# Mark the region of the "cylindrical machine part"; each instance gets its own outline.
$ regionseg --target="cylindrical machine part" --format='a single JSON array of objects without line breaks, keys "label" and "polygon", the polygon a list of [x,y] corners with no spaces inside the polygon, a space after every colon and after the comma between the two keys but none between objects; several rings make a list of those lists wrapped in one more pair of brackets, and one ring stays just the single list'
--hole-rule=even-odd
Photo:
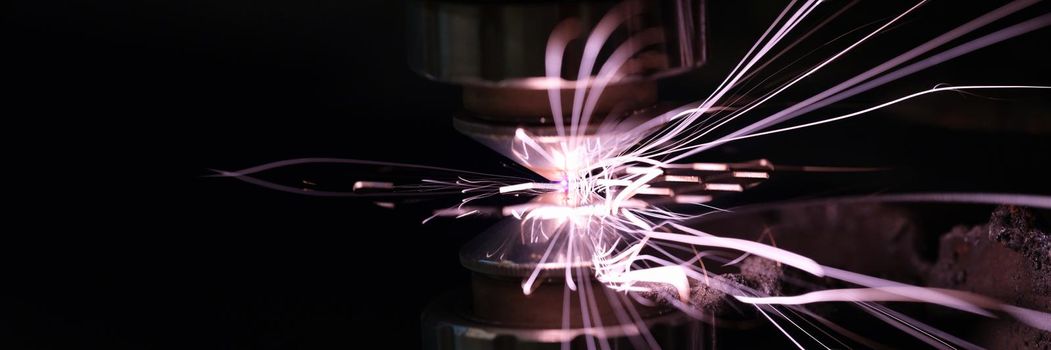
[{"label": "cylindrical machine part", "polygon": [[[512,87],[531,89],[544,88],[546,48],[553,29],[564,20],[574,18],[583,29],[578,39],[585,39],[591,31],[610,10],[616,8],[625,20],[607,37],[598,58],[600,63],[631,37],[647,30],[659,30],[659,43],[636,50],[621,81],[646,79],[680,73],[702,65],[705,61],[704,1],[699,0],[559,1],[518,0],[500,1],[490,0],[410,0],[408,4],[408,58],[410,66],[420,74],[435,80],[471,86]],[[561,78],[571,81],[577,79],[577,73],[584,56],[584,40],[572,40],[564,52]]]},{"label": "cylindrical machine part", "polygon": [[[553,121],[547,90],[558,89],[562,96],[562,110],[569,112],[578,83],[589,88],[605,63],[616,61],[592,112],[598,119],[620,111],[631,111],[654,105],[658,100],[656,78],[678,74],[698,67],[706,61],[704,0],[551,1],[531,0],[494,1],[478,0],[410,0],[408,6],[408,60],[411,67],[420,74],[433,80],[462,85],[464,108],[477,119],[503,123],[523,123],[529,125],[550,125]],[[566,42],[559,55],[548,55],[549,41],[561,24],[574,23],[566,34]],[[554,59],[560,67],[559,76],[548,76],[547,66]],[[611,59],[616,52],[629,53],[628,57]],[[586,62],[592,62],[591,70],[580,71]],[[591,52],[587,48],[592,34],[595,38]]]},{"label": "cylindrical machine part", "polygon": [[[629,349],[641,339],[641,332],[647,332],[664,349],[696,349],[706,342],[706,332],[713,331],[701,322],[664,305],[652,307],[639,304],[623,293],[610,290],[604,285],[588,277],[575,279],[577,290],[566,299],[565,268],[589,269],[589,261],[582,258],[567,260],[565,256],[554,257],[540,266],[536,249],[547,244],[507,245],[506,249],[492,245],[521,233],[499,225],[479,236],[460,251],[461,262],[472,272],[471,290],[451,293],[432,302],[421,318],[424,349],[446,350],[485,349],[494,350],[559,349],[563,343],[569,343],[573,349],[586,348],[586,337],[595,337],[617,349]],[[541,271],[529,294],[523,293],[522,283],[538,267]],[[623,319],[626,306],[628,302],[641,324]],[[590,307],[582,307],[578,293],[586,293]],[[591,324],[584,324],[584,309],[589,309]],[[563,316],[568,316],[569,325],[563,326]]]}]

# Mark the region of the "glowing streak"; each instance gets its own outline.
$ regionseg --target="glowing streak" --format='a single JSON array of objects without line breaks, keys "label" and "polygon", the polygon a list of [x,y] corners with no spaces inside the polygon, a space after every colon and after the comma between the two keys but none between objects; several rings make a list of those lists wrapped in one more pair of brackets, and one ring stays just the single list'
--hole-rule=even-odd
[{"label": "glowing streak", "polygon": [[775,321],[765,312],[759,307],[761,306],[755,305],[756,309],[776,327],[783,334],[795,345],[802,350],[806,349],[801,345],[783,328]]},{"label": "glowing streak", "polygon": [[669,188],[651,187],[647,185],[640,188],[635,191],[636,194],[646,195],[669,196],[674,196],[673,191]]},{"label": "glowing streak", "polygon": [[743,189],[742,185],[738,184],[713,183],[712,183],[708,183],[704,185],[706,190],[719,191],[741,192]]},{"label": "glowing streak", "polygon": [[865,114],[892,105],[917,97],[932,93],[944,91],[958,91],[982,89],[1051,89],[1051,86],[1006,85],[977,85],[973,86],[961,86],[939,87],[914,93],[888,102],[855,112],[835,117],[804,124],[761,132],[747,135],[722,139],[711,142],[699,144],[690,148],[697,147],[697,149],[708,146],[713,146],[723,144],[729,142],[774,134],[794,130],[825,124],[834,122]]},{"label": "glowing streak", "polygon": [[596,180],[596,184],[601,186],[614,187],[626,187],[631,185],[632,181],[624,179],[600,179]]},{"label": "glowing streak", "polygon": [[764,172],[750,172],[736,171],[732,173],[733,177],[740,178],[748,178],[765,179],[769,179],[769,174]]},{"label": "glowing streak", "polygon": [[666,182],[675,182],[696,183],[701,180],[696,176],[692,176],[672,175],[665,175],[662,180]]},{"label": "glowing streak", "polygon": [[[696,120],[701,114],[705,112],[724,96],[751,67],[757,62],[786,34],[813,9],[818,2],[809,0],[786,21],[772,38],[753,55],[752,54],[758,45],[763,42],[772,29],[776,27],[781,18],[786,14],[795,2],[790,3],[778,18],[753,46],[745,56],[712,94],[701,103],[696,109],[684,111],[671,119],[675,119],[681,115],[686,115],[687,117],[679,121],[677,126],[660,138],[636,151],[638,153],[644,152],[649,148],[663,144],[677,135]],[[751,60],[747,59],[751,55]]]},{"label": "glowing streak", "polygon": [[[736,138],[770,126],[846,98],[904,76],[956,57],[963,54],[1051,24],[1051,19],[1048,14],[1025,22],[1017,24],[961,45],[956,48],[928,58],[897,71],[867,82],[840,94],[835,94],[857,84],[974,30],[1035,3],[1037,1],[1016,1],[984,15],[893,59],[813,97],[721,138],[724,139]],[[669,163],[712,147],[722,143],[716,142],[690,147],[694,149],[669,159]]]},{"label": "glowing streak", "polygon": [[553,239],[551,239],[544,253],[536,265],[536,267],[531,274],[522,284],[523,294],[528,295],[532,293],[534,284],[544,263],[546,262],[557,240],[562,233],[562,230],[558,230]]},{"label": "glowing streak", "polygon": [[385,182],[358,181],[354,183],[353,188],[355,191],[363,189],[393,189],[393,183]]},{"label": "glowing streak", "polygon": [[627,199],[634,195],[636,191],[650,181],[664,173],[659,168],[636,168],[635,171],[643,175],[634,182],[634,183],[627,187],[620,193],[617,196],[614,200],[614,205]]},{"label": "glowing streak", "polygon": [[874,304],[863,302],[857,302],[856,304],[861,306],[862,310],[887,323],[938,349],[956,349],[956,348],[937,337],[924,330],[907,323],[900,319],[873,307]]},{"label": "glowing streak", "polygon": [[633,214],[626,208],[621,210],[621,214],[631,222],[631,223],[640,228],[647,231],[654,230],[650,225]]},{"label": "glowing streak", "polygon": [[667,233],[654,231],[645,231],[650,238],[696,245],[727,248],[750,253],[794,267],[820,277],[825,276],[825,271],[823,267],[807,257],[778,248],[752,241],[730,238],[711,236],[699,236]]},{"label": "glowing streak", "polygon": [[636,15],[629,9],[638,9],[642,8],[637,0],[621,2],[607,12],[596,25],[586,40],[582,60],[578,72],[577,81],[572,109],[571,134],[576,136],[580,118],[581,109],[583,104],[589,78],[592,73],[593,68],[600,51],[607,39],[620,24],[628,19],[628,15]]},{"label": "glowing streak", "polygon": [[621,274],[605,277],[604,282],[611,283],[629,283],[642,282],[663,283],[671,285],[677,290],[679,299],[686,302],[689,298],[689,284],[687,276],[681,266],[673,265],[631,271]]},{"label": "glowing streak", "polygon": [[429,170],[476,175],[501,178],[513,178],[520,179],[519,177],[515,177],[503,175],[483,173],[449,168],[402,163],[373,161],[341,158],[297,158],[268,163],[252,167],[234,171],[212,170],[217,173],[217,176],[232,177],[240,177],[269,170],[297,165],[312,164],[344,164],[367,165],[391,167],[400,167],[414,169]]},{"label": "glowing streak", "polygon": [[775,312],[785,320],[786,320],[809,337],[827,350],[831,350],[831,349],[815,337],[809,332],[807,332],[804,328],[800,326],[794,321],[775,307],[771,307],[771,310]]},{"label": "glowing streak", "polygon": [[[577,291],[577,286],[573,278],[571,271],[573,270],[567,267],[565,269],[564,267],[566,286],[573,291]],[[568,244],[567,251],[567,261],[573,261],[574,253],[574,244]],[[574,238],[575,231],[575,227],[570,227],[570,241]]]},{"label": "glowing streak", "polygon": [[657,168],[649,167],[625,167],[625,173],[633,175],[651,175],[656,173],[658,175],[663,174],[663,171]]},{"label": "glowing streak", "polygon": [[478,210],[473,210],[457,215],[456,218],[462,218],[470,215],[475,214],[479,212]]},{"label": "glowing streak", "polygon": [[[591,320],[589,308],[587,306],[586,293],[578,291],[578,296],[583,325],[584,329],[591,329]],[[595,346],[594,341],[595,337],[588,336],[584,336],[587,346],[587,350],[594,350]],[[586,278],[580,268],[576,268],[577,272],[581,278]]]},{"label": "glowing streak", "polygon": [[729,118],[710,128],[709,131],[717,128],[731,121],[737,117],[749,111],[781,93],[800,81],[813,74],[872,37],[881,32],[888,27],[913,11],[927,1],[924,0],[917,3],[907,10],[844,49],[783,86],[750,106],[742,110],[734,112],[734,115]]},{"label": "glowing streak", "polygon": [[722,266],[726,267],[727,266],[735,265],[746,258],[750,256],[750,254],[746,253],[735,259],[723,264]]},{"label": "glowing streak", "polygon": [[499,188],[499,193],[503,193],[523,191],[534,190],[555,190],[555,191],[563,189],[563,185],[559,183],[524,183],[520,184],[505,186]]},{"label": "glowing streak", "polygon": [[[562,58],[568,42],[579,35],[581,29],[578,21],[574,19],[567,19],[558,24],[552,31],[547,42],[545,61],[545,67],[546,77],[550,80],[562,82],[561,75]],[[557,133],[561,136],[565,135],[561,98],[561,88],[560,84],[554,84],[547,91]]]},{"label": "glowing streak", "polygon": [[542,156],[549,162],[553,164],[557,164],[558,163],[550,153],[549,153],[529,135],[524,129],[518,128],[515,133],[515,138],[520,141],[525,145],[531,148],[536,152]]},{"label": "glowing streak", "polygon": [[1033,327],[1047,331],[1051,331],[1051,314],[1004,304],[993,299],[961,291],[945,289],[919,287],[903,285],[881,287],[827,290],[817,291],[796,296],[760,297],[734,296],[740,301],[752,304],[769,304],[796,305],[820,302],[841,301],[889,301],[922,302],[932,303],[989,317],[996,316],[975,306],[979,306],[989,309],[1000,310]]},{"label": "glowing streak", "polygon": [[708,202],[712,200],[712,196],[698,195],[679,195],[675,197],[675,203],[690,204],[695,204],[704,203]]},{"label": "glowing streak", "polygon": [[875,196],[875,199],[891,202],[929,202],[933,201],[940,202],[970,203],[987,204],[1000,204],[1009,203],[1015,205],[1033,207],[1031,208],[1051,209],[1051,196],[1046,196],[1019,194],[987,193],[917,193],[913,194],[891,194]]},{"label": "glowing streak", "polygon": [[[570,329],[570,304],[571,306],[570,297],[570,289],[568,285],[564,289],[563,295],[562,312],[561,321],[562,329]],[[570,350],[570,344],[569,339],[561,341],[561,350]],[[566,268],[567,281],[570,274],[571,269]]]},{"label": "glowing streak", "polygon": [[708,171],[725,171],[729,169],[729,164],[711,163],[693,163],[689,165],[695,170]]},{"label": "glowing streak", "polygon": [[545,220],[559,219],[578,218],[593,216],[599,216],[601,217],[610,215],[611,208],[604,205],[592,205],[576,207],[564,206],[543,206],[535,208],[529,211],[525,218],[528,220],[536,219]]},{"label": "glowing streak", "polygon": [[[662,28],[656,27],[644,30],[640,33],[633,36],[627,40],[617,48],[600,70],[588,94],[584,109],[581,115],[580,125],[586,126],[588,123],[602,93],[607,84],[616,76],[616,73],[631,57],[649,46],[664,42],[664,33]],[[578,137],[583,133],[586,128],[578,128],[573,136]]]},{"label": "glowing streak", "polygon": [[[705,131],[687,138],[683,143],[692,143],[712,131],[733,120],[737,117],[755,108],[784,91],[798,82],[804,79],[827,65],[873,36],[882,31],[926,2],[926,0],[922,0],[915,5],[846,48],[801,75],[790,82],[785,84],[775,91],[766,95],[765,97],[742,110],[736,111],[729,117],[709,128]],[[665,161],[668,163],[678,160],[707,148],[698,148],[681,154]],[[728,136],[734,136],[739,135],[738,131]],[[723,92],[718,96],[721,97]]]}]

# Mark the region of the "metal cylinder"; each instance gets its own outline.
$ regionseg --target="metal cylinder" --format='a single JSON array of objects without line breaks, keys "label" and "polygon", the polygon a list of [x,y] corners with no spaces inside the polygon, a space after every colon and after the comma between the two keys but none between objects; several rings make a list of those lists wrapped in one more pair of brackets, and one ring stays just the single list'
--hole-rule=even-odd
[{"label": "metal cylinder", "polygon": [[617,6],[627,19],[605,41],[598,60],[606,58],[629,38],[646,30],[659,30],[660,41],[637,52],[632,58],[622,82],[677,74],[702,65],[706,60],[704,14],[705,9],[703,0],[553,1],[518,0],[502,1],[409,0],[408,5],[408,62],[413,69],[422,75],[434,80],[470,86],[513,87],[530,89],[543,88],[537,79],[545,77],[545,51],[551,31],[561,22],[570,18],[578,20],[583,30],[577,40],[571,41],[564,54],[561,79],[576,80],[581,60],[584,56],[584,40],[607,12]]},{"label": "metal cylinder", "polygon": [[[505,226],[498,225],[479,236],[460,251],[461,263],[472,272],[471,288],[448,294],[432,302],[423,314],[421,326],[425,349],[452,350],[487,349],[491,350],[560,349],[567,342],[573,350],[586,348],[586,337],[594,337],[616,349],[633,349],[633,339],[638,342],[640,331],[649,332],[663,349],[698,349],[712,330],[698,321],[665,306],[644,306],[590,278],[576,279],[578,289],[566,300],[565,268],[589,269],[590,261],[581,257],[573,259],[559,255],[541,263],[537,250],[548,243],[528,244],[500,244],[508,238],[515,238],[521,234]],[[576,293],[588,293],[592,306],[590,317],[602,322],[588,325],[583,322],[583,307]],[[626,307],[621,303],[630,303],[640,323],[622,320],[617,316],[617,309]],[[536,269],[542,270],[530,294],[522,293],[522,282]],[[563,325],[563,316],[568,316],[568,324]]]}]

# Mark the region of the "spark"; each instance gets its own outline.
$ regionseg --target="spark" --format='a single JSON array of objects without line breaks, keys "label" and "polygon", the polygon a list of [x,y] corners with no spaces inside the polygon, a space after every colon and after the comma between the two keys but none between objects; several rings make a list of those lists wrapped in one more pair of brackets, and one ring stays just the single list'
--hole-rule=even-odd
[{"label": "spark", "polygon": [[355,191],[366,189],[392,189],[395,184],[388,182],[380,182],[362,181],[358,181],[354,183],[353,188],[354,192]]},{"label": "spark", "polygon": [[748,178],[765,179],[769,178],[769,174],[765,172],[752,172],[740,171],[736,171],[732,173],[733,177],[742,178]]}]

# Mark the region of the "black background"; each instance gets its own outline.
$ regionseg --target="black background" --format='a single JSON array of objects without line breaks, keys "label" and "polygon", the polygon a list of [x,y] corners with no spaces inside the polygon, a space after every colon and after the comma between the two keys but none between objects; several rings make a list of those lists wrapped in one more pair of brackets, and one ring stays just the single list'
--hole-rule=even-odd
[{"label": "black background", "polygon": [[[395,348],[417,348],[420,310],[436,295],[466,283],[468,275],[456,261],[456,248],[488,224],[480,221],[439,221],[422,227],[416,214],[392,212],[362,201],[307,197],[269,191],[234,181],[204,177],[210,168],[237,169],[280,159],[325,156],[410,162],[500,172],[503,159],[453,131],[449,118],[461,108],[459,88],[421,79],[405,65],[403,3],[396,1],[234,1],[111,1],[19,2],[3,4],[4,108],[5,174],[8,178],[0,276],[0,338],[24,348],[364,348],[378,341]],[[867,180],[865,190],[974,190],[1049,193],[1042,167],[1049,162],[1047,134],[951,130],[876,113],[873,117],[815,130],[747,142],[712,152],[711,159],[741,160],[762,157],[787,163],[895,166],[909,172]],[[854,101],[860,105],[943,83],[1048,84],[1047,29],[920,74]],[[710,4],[710,63],[699,71],[663,84],[662,95],[683,101],[701,98],[743,53],[782,5],[717,2]],[[802,86],[797,98],[887,58],[997,5],[934,1],[874,45],[864,47]],[[765,195],[781,199],[850,187],[824,178],[772,185]],[[836,30],[846,30],[904,9],[909,2],[864,4]],[[946,103],[1010,103],[954,94]],[[1010,23],[1042,13],[1046,6],[1010,18]],[[1043,101],[1047,95],[1019,94],[1023,102]],[[1047,120],[1047,109],[1032,113]],[[814,44],[836,36],[828,33]]]}]

